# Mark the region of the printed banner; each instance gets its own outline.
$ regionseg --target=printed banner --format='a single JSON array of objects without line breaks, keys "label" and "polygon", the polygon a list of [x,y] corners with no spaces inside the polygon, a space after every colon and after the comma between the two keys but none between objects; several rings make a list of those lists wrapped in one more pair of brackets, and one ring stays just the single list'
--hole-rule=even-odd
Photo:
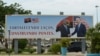
[{"label": "printed banner", "polygon": [[85,37],[86,31],[88,28],[93,26],[93,17],[91,16],[72,16],[74,15],[70,16],[72,15],[69,16],[65,15],[67,16],[63,15],[7,15],[6,18],[6,31],[5,29],[6,36],[4,37],[9,38],[7,37],[14,38],[58,38],[67,37],[72,38]]}]

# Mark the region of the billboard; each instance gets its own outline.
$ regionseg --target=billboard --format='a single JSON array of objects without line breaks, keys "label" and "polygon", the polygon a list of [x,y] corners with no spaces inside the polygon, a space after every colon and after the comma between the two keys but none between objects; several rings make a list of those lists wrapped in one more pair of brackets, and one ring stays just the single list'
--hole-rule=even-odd
[{"label": "billboard", "polygon": [[[59,38],[66,37],[73,38],[84,37],[86,33],[86,31],[88,28],[93,26],[93,17],[91,16],[71,15],[7,15],[6,18],[6,31],[5,29],[6,36],[4,37],[8,38],[8,36],[11,38]],[[10,34],[9,32],[10,30]]]}]

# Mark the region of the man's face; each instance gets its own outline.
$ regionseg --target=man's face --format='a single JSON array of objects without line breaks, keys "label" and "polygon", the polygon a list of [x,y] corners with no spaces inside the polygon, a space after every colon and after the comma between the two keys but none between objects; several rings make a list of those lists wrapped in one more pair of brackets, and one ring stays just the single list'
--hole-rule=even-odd
[{"label": "man's face", "polygon": [[63,24],[65,25],[69,25],[69,20],[66,20],[66,22],[65,20]]},{"label": "man's face", "polygon": [[71,22],[68,20],[66,20],[66,23],[69,24]]},{"label": "man's face", "polygon": [[79,24],[81,22],[80,18],[76,18],[76,22]]}]

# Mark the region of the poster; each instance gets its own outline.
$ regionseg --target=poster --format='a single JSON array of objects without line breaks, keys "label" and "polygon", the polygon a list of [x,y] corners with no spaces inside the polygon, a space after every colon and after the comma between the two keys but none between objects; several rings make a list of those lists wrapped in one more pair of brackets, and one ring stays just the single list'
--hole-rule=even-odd
[{"label": "poster", "polygon": [[[5,23],[6,28],[5,32],[6,36],[4,37],[8,38],[10,35],[10,38],[59,38],[66,37],[73,38],[84,37],[86,33],[86,30],[91,27],[93,27],[93,17],[91,16],[84,16],[74,15],[76,16],[72,15],[7,15],[6,18],[6,25]],[[80,23],[78,27],[78,25],[79,21]]]}]

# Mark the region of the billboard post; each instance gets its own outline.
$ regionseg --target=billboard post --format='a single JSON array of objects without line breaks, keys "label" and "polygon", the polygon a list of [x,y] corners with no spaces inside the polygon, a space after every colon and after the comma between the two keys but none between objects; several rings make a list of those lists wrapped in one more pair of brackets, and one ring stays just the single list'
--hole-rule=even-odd
[{"label": "billboard post", "polygon": [[10,30],[8,30],[8,32],[9,38],[8,36],[9,40],[8,45],[9,56],[10,56]]},{"label": "billboard post", "polygon": [[[37,40],[37,53],[40,54],[41,54],[41,48],[42,50],[41,45],[41,39],[39,37]],[[38,13],[37,11],[37,15],[41,15],[41,14],[40,10]]]},{"label": "billboard post", "polygon": [[41,54],[41,39],[38,38],[37,41],[37,53],[40,54]]},{"label": "billboard post", "polygon": [[14,48],[15,54],[18,54],[18,39],[14,39]]},{"label": "billboard post", "polygon": [[[18,39],[13,39],[14,41],[14,48],[15,54],[18,54]],[[15,15],[18,15],[18,12],[15,12]]]},{"label": "billboard post", "polygon": [[[85,53],[86,43],[86,42],[85,38],[83,38],[81,39],[82,45],[82,53]],[[85,12],[82,12],[81,15],[84,16],[85,16]]]}]

